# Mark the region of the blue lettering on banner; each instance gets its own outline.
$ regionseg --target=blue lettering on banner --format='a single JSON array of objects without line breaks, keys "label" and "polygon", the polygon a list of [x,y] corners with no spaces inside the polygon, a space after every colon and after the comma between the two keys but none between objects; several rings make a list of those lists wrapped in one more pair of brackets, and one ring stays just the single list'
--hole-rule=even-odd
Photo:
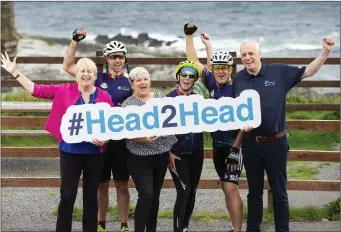
[{"label": "blue lettering on banner", "polygon": [[180,107],[180,114],[181,126],[186,126],[186,116],[193,116],[194,118],[194,123],[195,125],[199,125],[198,107],[198,103],[194,102],[196,103],[193,103],[193,111],[189,111],[185,112],[184,105],[183,103],[179,105]]},{"label": "blue lettering on banner", "polygon": [[225,110],[226,108],[228,111],[221,114],[220,113],[219,119],[222,123],[235,122],[234,117],[234,111],[232,106],[228,105],[223,105],[225,106],[221,106],[219,110],[221,112]]},{"label": "blue lettering on banner", "polygon": [[[245,104],[240,104],[237,108],[237,116],[240,121],[254,120],[253,119],[253,115],[252,104],[252,100],[251,98],[247,98],[247,105]],[[248,113],[249,114],[245,117],[243,116],[241,112],[243,109],[247,109]]]},{"label": "blue lettering on banner", "polygon": [[[115,115],[110,116],[108,120],[108,127],[110,131],[115,132],[119,132],[123,130],[124,129],[124,125],[121,124],[124,124],[124,120],[123,117],[117,114],[113,114]],[[116,127],[113,127],[118,125],[122,125],[121,126],[114,128]]]},{"label": "blue lettering on banner", "polygon": [[135,113],[131,113],[126,116],[126,120],[130,120],[128,119],[133,118],[133,120],[129,121],[127,121],[126,126],[126,130],[131,131],[137,130],[141,130],[140,119],[139,115]]},{"label": "blue lettering on banner", "polygon": [[[153,112],[147,112],[143,115],[143,119],[142,119],[144,127],[148,129],[160,128],[159,127],[159,118],[157,110],[157,106],[153,106]],[[152,125],[149,125],[147,119],[148,121],[148,117],[152,117],[154,122]]]},{"label": "blue lettering on banner", "polygon": [[164,113],[169,109],[171,112],[171,113],[165,120],[162,126],[163,128],[176,127],[177,127],[177,123],[170,123],[170,122],[174,117],[176,114],[176,110],[174,106],[170,105],[166,105],[162,107],[161,113],[165,114]]},{"label": "blue lettering on banner", "polygon": [[100,110],[99,113],[100,118],[98,119],[92,119],[91,116],[91,112],[86,112],[87,129],[88,133],[90,134],[94,133],[92,131],[92,125],[95,124],[99,123],[100,125],[101,133],[105,133],[105,128],[104,111],[102,110]]},{"label": "blue lettering on banner", "polygon": [[70,143],[76,143],[84,141],[91,141],[96,138],[105,140],[112,139],[116,140],[150,136],[154,135],[159,136],[204,132],[204,131],[211,132],[219,130],[223,131],[234,130],[247,126],[255,128],[259,126],[261,122],[261,111],[259,94],[254,90],[245,90],[235,99],[227,97],[221,98],[217,100],[213,99],[204,99],[201,95],[181,96],[177,97],[175,102],[174,98],[153,98],[147,101],[145,105],[139,106],[128,106],[124,108],[118,107],[111,107],[106,103],[101,103],[70,106],[67,111],[63,116],[60,130],[64,141]]},{"label": "blue lettering on banner", "polygon": [[[218,115],[218,114],[217,110],[213,107],[207,107],[203,109],[202,114],[202,119],[204,123],[208,124],[212,124],[216,123],[218,119],[216,118],[214,118],[210,120],[209,121],[208,117],[217,117]],[[208,112],[211,111],[211,113]]]}]

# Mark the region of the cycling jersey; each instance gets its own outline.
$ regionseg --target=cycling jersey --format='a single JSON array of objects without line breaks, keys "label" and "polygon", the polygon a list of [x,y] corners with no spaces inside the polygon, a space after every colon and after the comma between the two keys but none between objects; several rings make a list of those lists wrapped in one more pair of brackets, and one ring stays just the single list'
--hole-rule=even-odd
[{"label": "cycling jersey", "polygon": [[113,78],[112,76],[102,72],[98,72],[97,75],[97,79],[95,83],[95,85],[103,90],[107,91],[110,95],[115,106],[121,106],[121,105],[125,99],[132,95],[132,91],[131,84],[129,78],[123,75],[117,75]]},{"label": "cycling jersey", "polygon": [[[203,147],[203,134],[202,132],[200,133],[194,133],[182,134],[176,135],[178,142],[172,147],[171,152],[176,155],[179,154],[185,154],[198,153],[195,151],[202,150],[199,148]],[[175,97],[183,95],[177,88],[167,94],[167,97]],[[195,93],[191,92],[190,95]]]},{"label": "cycling jersey", "polygon": [[[205,85],[209,92],[211,98],[216,99],[218,99],[222,97],[232,97],[232,80],[228,81],[227,83],[223,85],[219,85],[215,80],[212,72],[210,71],[205,67],[202,72],[202,81]],[[211,134],[213,141],[213,146],[222,147],[231,146],[234,142],[238,132],[237,130],[227,131],[218,131],[220,130],[211,133]]]}]

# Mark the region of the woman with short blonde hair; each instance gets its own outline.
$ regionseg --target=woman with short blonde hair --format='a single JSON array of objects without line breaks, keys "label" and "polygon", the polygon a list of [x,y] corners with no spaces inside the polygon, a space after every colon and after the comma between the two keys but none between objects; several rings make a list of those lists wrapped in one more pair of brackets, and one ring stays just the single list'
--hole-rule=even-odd
[{"label": "woman with short blonde hair", "polygon": [[46,124],[44,128],[57,139],[59,143],[60,157],[60,173],[61,177],[60,200],[58,211],[56,230],[58,232],[67,232],[72,230],[72,215],[80,178],[83,172],[83,232],[92,232],[97,231],[97,212],[98,208],[97,201],[97,191],[100,181],[100,177],[104,159],[103,153],[106,149],[106,141],[102,141],[95,139],[91,142],[84,142],[71,144],[64,141],[61,134],[60,129],[62,118],[69,107],[74,105],[93,104],[104,102],[114,106],[108,93],[94,86],[97,69],[93,61],[87,58],[83,58],[79,60],[76,66],[76,77],[77,83],[56,85],[38,85],[30,80],[17,70],[16,65],[16,56],[11,63],[6,51],[6,57],[1,53],[2,67],[14,76],[19,83],[35,97],[49,99],[53,100],[52,108]]},{"label": "woman with short blonde hair", "polygon": [[[138,193],[138,198],[135,211],[134,219],[136,232],[152,231],[156,231],[157,221],[157,216],[159,208],[159,198],[167,168],[169,157],[169,152],[172,146],[176,141],[175,136],[152,136],[148,137],[138,138],[127,140],[126,144],[130,153],[128,156],[128,168],[130,172]],[[158,92],[155,93],[150,91],[151,81],[150,76],[147,70],[141,67],[135,67],[129,74],[133,91],[133,95],[125,100],[121,107],[125,107],[133,105],[142,106],[151,98],[162,98],[166,96],[162,93]]]}]

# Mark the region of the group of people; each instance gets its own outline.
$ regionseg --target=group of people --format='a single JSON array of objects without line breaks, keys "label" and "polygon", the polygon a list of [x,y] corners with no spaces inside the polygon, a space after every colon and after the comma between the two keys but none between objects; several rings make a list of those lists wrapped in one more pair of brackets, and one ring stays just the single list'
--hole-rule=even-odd
[{"label": "group of people", "polygon": [[[285,128],[285,112],[286,96],[289,90],[304,78],[312,76],[320,69],[334,46],[334,41],[325,38],[322,43],[323,49],[319,56],[306,67],[299,67],[282,64],[262,64],[259,44],[255,41],[251,40],[242,43],[240,47],[241,60],[245,67],[232,78],[233,64],[233,57],[227,52],[222,51],[213,53],[211,39],[206,33],[201,33],[201,39],[207,50],[207,65],[200,64],[194,45],[193,36],[198,27],[195,23],[188,23],[184,26],[187,60],[182,62],[176,67],[175,74],[177,85],[168,95],[151,91],[151,78],[147,70],[141,67],[137,67],[129,71],[126,46],[121,41],[112,41],[105,45],[103,52],[105,60],[105,72],[97,72],[96,64],[88,58],[82,58],[76,63],[75,53],[78,43],[86,37],[87,31],[78,28],[73,32],[72,40],[64,58],[63,69],[76,78],[76,83],[56,85],[37,85],[17,70],[15,57],[11,62],[7,53],[1,55],[2,67],[10,73],[27,90],[35,97],[53,100],[52,108],[45,127],[59,142],[61,186],[56,232],[70,232],[72,227],[72,214],[81,174],[83,178],[83,232],[106,231],[106,217],[109,201],[109,184],[112,173],[115,184],[122,232],[129,232],[128,219],[130,200],[128,185],[129,177],[134,181],[138,195],[134,218],[134,228],[136,232],[156,231],[160,194],[167,169],[171,172],[177,193],[173,216],[173,229],[177,232],[188,232],[190,218],[194,209],[196,192],[202,171],[204,155],[203,133],[192,133],[177,135],[144,137],[132,139],[103,141],[98,139],[88,142],[70,144],[63,141],[60,130],[62,116],[70,106],[105,102],[113,107],[142,106],[151,98],[175,97],[185,95],[202,94],[207,88],[210,98],[217,99],[224,97],[238,97],[243,90],[254,89],[260,94],[262,124],[257,128],[244,128],[240,130],[212,132],[213,160],[225,196],[226,206],[231,218],[234,231],[242,231],[243,204],[239,191],[239,179],[243,166],[245,166],[249,192],[247,197],[248,213],[246,231],[259,231],[262,220],[263,204],[264,169],[273,194],[275,227],[277,231],[289,231],[289,210],[286,186],[287,178],[286,172],[287,156],[289,148]],[[123,71],[126,64],[128,73]]]}]

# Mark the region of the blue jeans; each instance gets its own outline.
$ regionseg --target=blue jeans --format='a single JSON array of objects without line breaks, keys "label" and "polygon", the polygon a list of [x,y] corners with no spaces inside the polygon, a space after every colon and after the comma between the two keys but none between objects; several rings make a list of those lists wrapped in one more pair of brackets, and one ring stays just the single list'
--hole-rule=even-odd
[{"label": "blue jeans", "polygon": [[264,169],[266,172],[268,177],[268,181],[273,194],[274,219],[276,231],[287,232],[289,231],[289,206],[287,192],[286,188],[287,180],[286,165],[287,167],[287,156],[289,148],[286,136],[282,136],[279,140],[268,142],[258,143],[254,140],[245,138],[243,142],[242,150],[249,190],[248,197],[248,204],[247,231],[260,231],[260,226],[262,221],[263,211],[263,199],[264,177]]}]

